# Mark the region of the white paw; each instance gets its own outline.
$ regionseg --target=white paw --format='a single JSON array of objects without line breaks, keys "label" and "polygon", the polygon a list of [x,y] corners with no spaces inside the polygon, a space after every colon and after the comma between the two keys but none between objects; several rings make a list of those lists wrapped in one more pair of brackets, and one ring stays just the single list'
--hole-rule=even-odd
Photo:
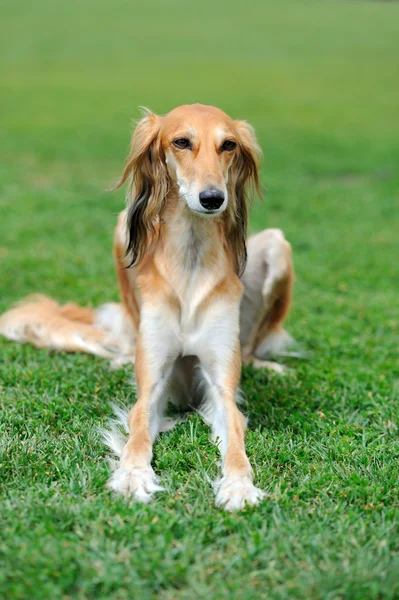
[{"label": "white paw", "polygon": [[247,505],[252,506],[258,504],[265,496],[265,492],[254,486],[249,477],[239,478],[233,478],[223,477],[220,481],[216,483],[216,487],[217,493],[215,502],[216,506],[223,508],[224,510],[231,511],[242,510]]},{"label": "white paw", "polygon": [[288,368],[276,362],[264,360],[259,360],[261,359],[254,358],[252,362],[253,366],[256,368],[263,368],[274,371],[280,375],[286,375],[289,370]]},{"label": "white paw", "polygon": [[122,468],[120,467],[114,472],[107,485],[110,489],[118,493],[132,496],[137,502],[147,503],[151,500],[154,493],[164,489],[157,483],[155,474],[151,468],[140,469],[138,468]]},{"label": "white paw", "polygon": [[135,360],[133,355],[125,354],[117,354],[110,362],[110,366],[111,370],[117,370],[121,368],[123,366],[127,364],[134,364]]}]

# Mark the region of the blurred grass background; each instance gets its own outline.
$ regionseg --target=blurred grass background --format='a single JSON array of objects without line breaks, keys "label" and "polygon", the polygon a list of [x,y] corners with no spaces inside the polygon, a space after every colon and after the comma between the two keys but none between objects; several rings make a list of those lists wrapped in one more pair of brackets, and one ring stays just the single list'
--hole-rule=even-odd
[{"label": "blurred grass background", "polygon": [[195,416],[159,443],[155,461],[171,491],[147,509],[112,500],[103,488],[107,475],[105,453],[93,430],[110,414],[109,402],[130,395],[129,370],[112,373],[105,362],[84,356],[53,355],[1,340],[1,474],[3,490],[0,589],[7,598],[206,598],[398,598],[398,424],[399,248],[399,4],[392,2],[267,2],[113,1],[32,2],[3,0],[0,7],[0,244],[1,278],[0,311],[27,293],[41,291],[61,299],[96,304],[118,297],[112,264],[111,243],[115,217],[123,205],[123,192],[106,193],[121,172],[138,106],[145,105],[162,114],[179,104],[198,102],[219,106],[235,118],[245,118],[255,126],[264,154],[262,180],[267,190],[264,204],[256,203],[250,228],[282,227],[293,246],[297,278],[295,302],[287,327],[313,356],[284,381],[246,368],[242,379],[251,426],[247,444],[259,484],[271,493],[270,501],[255,510],[231,518],[215,510],[205,473],[214,478],[216,454],[208,442],[208,431]]}]

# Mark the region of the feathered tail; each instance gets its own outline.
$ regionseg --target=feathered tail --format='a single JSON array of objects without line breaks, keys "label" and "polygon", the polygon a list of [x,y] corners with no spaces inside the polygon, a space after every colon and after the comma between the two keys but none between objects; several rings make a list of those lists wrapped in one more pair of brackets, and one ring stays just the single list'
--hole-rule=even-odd
[{"label": "feathered tail", "polygon": [[126,362],[134,362],[135,335],[129,318],[120,304],[114,303],[105,304],[96,309],[85,308],[73,303],[61,305],[54,300],[42,295],[31,295],[14,305],[11,309],[0,316],[0,334],[11,340],[31,343],[37,347],[69,352],[83,352],[110,359],[116,365]]}]

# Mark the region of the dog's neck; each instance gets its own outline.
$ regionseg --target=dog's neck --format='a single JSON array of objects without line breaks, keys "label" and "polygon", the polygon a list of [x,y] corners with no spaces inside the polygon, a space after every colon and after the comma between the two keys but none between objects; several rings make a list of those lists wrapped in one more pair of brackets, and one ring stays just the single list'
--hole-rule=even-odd
[{"label": "dog's neck", "polygon": [[168,255],[178,257],[184,267],[189,269],[211,266],[212,262],[211,257],[217,257],[223,250],[223,225],[220,219],[199,215],[190,210],[183,199],[176,197],[167,200],[165,211],[162,216],[161,233],[162,238],[167,246]]},{"label": "dog's neck", "polygon": [[199,301],[209,286],[213,286],[229,272],[229,258],[226,250],[223,232],[223,223],[221,219],[209,218],[197,215],[190,210],[183,199],[175,196],[167,199],[166,206],[161,216],[159,235],[155,250],[155,262],[160,273],[170,284],[179,298],[184,301],[188,294],[191,299],[194,294]]}]

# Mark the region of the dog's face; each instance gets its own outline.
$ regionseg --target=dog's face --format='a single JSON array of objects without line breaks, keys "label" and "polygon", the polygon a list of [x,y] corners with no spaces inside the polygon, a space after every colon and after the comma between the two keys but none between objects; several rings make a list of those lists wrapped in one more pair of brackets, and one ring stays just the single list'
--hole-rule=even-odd
[{"label": "dog's face", "polygon": [[154,224],[164,212],[169,199],[173,197],[189,208],[191,213],[202,216],[223,217],[226,238],[236,258],[237,272],[241,271],[246,257],[245,241],[247,218],[247,205],[246,188],[253,182],[259,193],[258,172],[260,150],[252,127],[244,121],[236,121],[215,107],[196,104],[178,107],[163,117],[148,111],[138,124],[133,135],[130,155],[117,188],[130,176],[129,211],[128,225],[129,231],[129,250],[132,256],[132,264],[137,264],[145,254],[149,232],[154,232]]},{"label": "dog's face", "polygon": [[226,209],[229,199],[228,189],[229,171],[239,151],[239,136],[234,121],[218,108],[199,105],[179,107],[172,111],[165,117],[161,127],[160,136],[169,175],[172,181],[177,184],[180,197],[193,212],[203,215],[218,215]]}]

